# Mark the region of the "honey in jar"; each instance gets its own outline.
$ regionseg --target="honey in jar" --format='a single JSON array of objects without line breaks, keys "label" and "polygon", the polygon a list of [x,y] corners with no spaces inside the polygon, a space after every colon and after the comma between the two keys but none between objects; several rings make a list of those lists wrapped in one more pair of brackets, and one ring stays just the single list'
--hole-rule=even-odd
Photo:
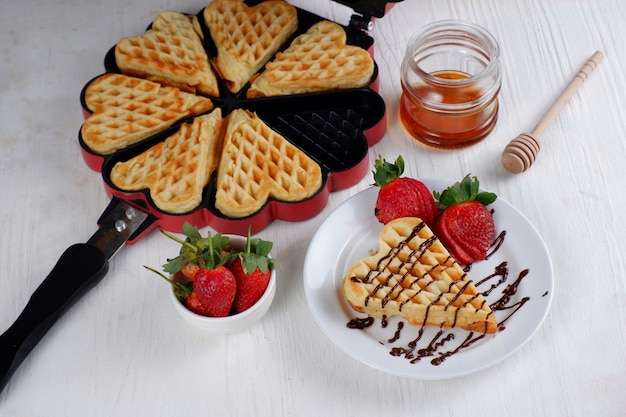
[{"label": "honey in jar", "polygon": [[478,26],[454,21],[444,21],[430,25],[412,39],[408,46],[402,69],[402,94],[400,102],[400,119],[407,130],[415,139],[432,146],[449,149],[471,145],[485,138],[493,129],[497,120],[498,110],[498,95],[501,83],[501,77],[498,57],[499,53],[497,44],[488,32]]}]

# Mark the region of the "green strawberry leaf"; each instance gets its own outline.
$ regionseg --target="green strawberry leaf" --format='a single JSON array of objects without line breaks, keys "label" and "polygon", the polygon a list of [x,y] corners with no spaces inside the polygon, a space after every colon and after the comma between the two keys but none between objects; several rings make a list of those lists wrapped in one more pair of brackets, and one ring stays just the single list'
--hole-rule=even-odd
[{"label": "green strawberry leaf", "polygon": [[189,243],[194,243],[201,239],[201,235],[197,227],[186,221],[183,225],[182,230],[182,234],[186,236],[188,239]]},{"label": "green strawberry leaf", "polygon": [[261,256],[251,253],[246,254],[242,254],[242,264],[245,271],[249,274],[253,273],[257,268],[263,273],[267,272],[269,268],[269,264],[267,256]]},{"label": "green strawberry leaf", "polygon": [[229,242],[229,238],[226,236],[216,233],[216,234],[212,236],[212,241],[213,249],[221,253],[222,251],[226,251],[228,248]]},{"label": "green strawberry leaf", "polygon": [[273,247],[273,242],[265,241],[259,238],[253,238],[250,243],[251,247],[250,251],[260,256],[264,256],[264,257],[268,256],[271,251]]},{"label": "green strawberry leaf", "polygon": [[229,237],[217,233],[213,235],[209,233],[207,237],[198,241],[197,244],[200,249],[200,254],[198,258],[198,264],[202,267],[209,269],[214,269],[226,263],[229,258],[228,247]]},{"label": "green strawberry leaf", "polygon": [[394,163],[389,163],[380,155],[376,161],[375,159],[373,174],[375,185],[380,186],[386,185],[392,182],[403,174],[405,165],[404,166],[404,161],[401,155],[399,155]]},{"label": "green strawberry leaf", "polygon": [[280,264],[277,260],[268,257],[273,247],[273,243],[259,238],[251,238],[249,227],[245,250],[241,252],[229,249],[229,238],[219,233],[212,234],[208,233],[207,237],[202,237],[197,227],[185,222],[182,229],[185,240],[175,236],[161,229],[163,234],[181,244],[179,256],[167,260],[163,267],[164,272],[172,274],[179,272],[189,263],[208,269],[214,269],[222,265],[231,263],[237,256],[241,257],[243,265],[247,273],[253,273],[256,268],[264,272]]},{"label": "green strawberry leaf", "polygon": [[480,202],[484,205],[486,206],[492,203],[497,199],[497,195],[495,193],[489,192],[481,192],[476,196],[475,200]]},{"label": "green strawberry leaf", "polygon": [[187,238],[183,240],[165,231],[161,230],[162,233],[182,245],[179,254],[176,258],[168,259],[164,267],[164,272],[175,273],[181,270],[186,264],[191,263],[209,269],[214,269],[228,262],[232,255],[228,250],[229,238],[219,233],[212,234],[208,233],[207,237],[202,237],[197,227],[185,222],[182,228],[182,234]]},{"label": "green strawberry leaf", "polygon": [[459,182],[457,182],[450,186],[440,193],[436,191],[433,191],[433,195],[437,204],[437,207],[442,210],[453,205],[473,201],[477,201],[486,206],[494,202],[497,198],[496,193],[486,192],[479,192],[479,182],[477,178],[468,174]]},{"label": "green strawberry leaf", "polygon": [[163,265],[163,271],[168,273],[173,274],[180,271],[189,261],[186,256],[180,255],[175,258],[167,259],[167,263]]},{"label": "green strawberry leaf", "polygon": [[469,174],[459,183],[459,191],[461,198],[471,201],[474,199],[478,192],[479,183],[476,177],[469,178]]},{"label": "green strawberry leaf", "polygon": [[241,257],[242,265],[246,273],[251,274],[258,268],[262,272],[264,273],[280,264],[277,260],[269,257],[269,255],[273,247],[273,243],[269,241],[265,241],[259,238],[251,238],[251,227],[248,228],[245,250],[235,255]]}]

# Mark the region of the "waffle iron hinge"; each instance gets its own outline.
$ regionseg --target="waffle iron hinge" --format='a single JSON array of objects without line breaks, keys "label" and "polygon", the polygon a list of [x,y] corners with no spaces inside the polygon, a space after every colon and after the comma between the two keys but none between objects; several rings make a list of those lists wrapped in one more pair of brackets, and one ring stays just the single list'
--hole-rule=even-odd
[{"label": "waffle iron hinge", "polygon": [[404,0],[333,0],[336,2],[349,7],[356,12],[356,13],[351,16],[349,26],[364,32],[370,32],[373,28],[374,22],[374,18],[380,18],[384,16],[395,4]]},{"label": "waffle iron hinge", "polygon": [[374,22],[372,16],[364,16],[356,14],[353,14],[350,19],[349,26],[360,31],[368,33],[372,31],[374,27]]}]

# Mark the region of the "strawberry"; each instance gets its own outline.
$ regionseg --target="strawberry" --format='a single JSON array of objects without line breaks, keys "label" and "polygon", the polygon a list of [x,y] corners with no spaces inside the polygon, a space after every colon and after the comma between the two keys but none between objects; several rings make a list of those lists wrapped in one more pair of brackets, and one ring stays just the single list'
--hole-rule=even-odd
[{"label": "strawberry", "polygon": [[[235,257],[233,252],[228,250],[229,238],[218,233],[203,238],[197,228],[186,222],[183,226],[183,233],[186,237],[184,241],[164,231],[161,232],[182,245],[179,255],[171,259],[163,266],[164,272],[185,278],[172,280],[154,269],[145,267],[160,275],[173,285],[177,297],[192,311],[205,316],[222,317],[228,315],[231,309],[236,291],[236,282],[231,271],[224,266]],[[188,282],[181,282],[186,278]]]},{"label": "strawberry", "polygon": [[167,261],[163,268],[164,272],[174,276],[174,280],[146,265],[146,268],[156,273],[173,285],[176,296],[189,310],[205,316],[220,317],[226,316],[233,312],[242,312],[255,304],[265,291],[268,285],[272,269],[279,264],[277,260],[269,258],[273,243],[256,238],[251,238],[249,228],[244,251],[235,251],[229,247],[229,238],[218,233],[203,238],[197,228],[186,222],[181,232],[187,237],[183,240],[164,231],[161,232],[182,245],[179,255]]},{"label": "strawberry", "polygon": [[192,292],[182,300],[187,308],[193,312],[200,315],[205,316],[210,316],[210,313],[199,300],[195,292]]},{"label": "strawberry", "polygon": [[273,245],[272,242],[264,241],[258,238],[251,239],[249,227],[245,250],[239,253],[229,266],[235,277],[237,284],[237,291],[234,302],[234,307],[237,312],[245,311],[256,303],[264,293],[268,285],[272,270],[278,264],[277,260],[268,257]]},{"label": "strawberry", "polygon": [[228,315],[232,307],[237,289],[237,284],[233,273],[222,264],[212,269],[200,268],[194,277],[193,286],[193,291],[196,295],[197,299],[204,310],[205,315],[213,317],[224,317]]},{"label": "strawberry", "polygon": [[172,280],[160,272],[150,267],[144,265],[145,268],[157,274],[172,285],[175,294],[178,300],[182,302],[187,308],[197,314],[204,315],[208,315],[208,312],[200,302],[197,297],[197,295],[194,291],[193,286],[193,281],[187,279],[184,275],[176,274]]},{"label": "strawberry", "polygon": [[375,215],[379,222],[385,224],[397,218],[404,217],[420,217],[427,225],[432,226],[438,211],[433,197],[427,187],[421,182],[415,179],[401,176],[404,171],[404,161],[400,155],[393,164],[386,161],[381,155],[375,162],[373,174],[375,185],[380,187],[375,206]]},{"label": "strawberry", "polygon": [[159,272],[149,267],[145,266],[145,268],[155,272],[172,285],[176,296],[188,309],[197,314],[210,317],[222,317],[226,316],[230,313],[236,290],[236,282],[231,271],[223,266],[214,269],[198,268],[196,275],[192,281],[184,281],[187,277],[171,279]]},{"label": "strawberry", "polygon": [[495,224],[490,211],[486,206],[492,203],[497,197],[494,193],[484,192],[479,192],[479,182],[477,178],[467,175],[463,179],[444,190],[441,194],[437,192],[433,193],[439,209],[443,210],[437,219],[434,229],[435,233],[453,256],[460,264],[467,265],[480,260],[484,260],[495,236]]}]

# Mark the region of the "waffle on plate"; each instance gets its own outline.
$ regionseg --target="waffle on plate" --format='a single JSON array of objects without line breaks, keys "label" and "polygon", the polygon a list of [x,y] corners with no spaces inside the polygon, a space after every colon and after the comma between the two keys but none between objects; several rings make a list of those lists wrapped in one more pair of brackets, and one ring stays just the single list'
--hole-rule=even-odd
[{"label": "waffle on plate", "polygon": [[418,218],[399,218],[386,224],[380,233],[376,253],[358,261],[349,269],[342,281],[341,289],[351,307],[355,310],[376,318],[387,316],[400,316],[414,325],[440,326],[446,328],[458,327],[463,329],[490,333],[494,333],[497,329],[496,319],[485,298],[479,293],[471,279],[422,220]]}]

